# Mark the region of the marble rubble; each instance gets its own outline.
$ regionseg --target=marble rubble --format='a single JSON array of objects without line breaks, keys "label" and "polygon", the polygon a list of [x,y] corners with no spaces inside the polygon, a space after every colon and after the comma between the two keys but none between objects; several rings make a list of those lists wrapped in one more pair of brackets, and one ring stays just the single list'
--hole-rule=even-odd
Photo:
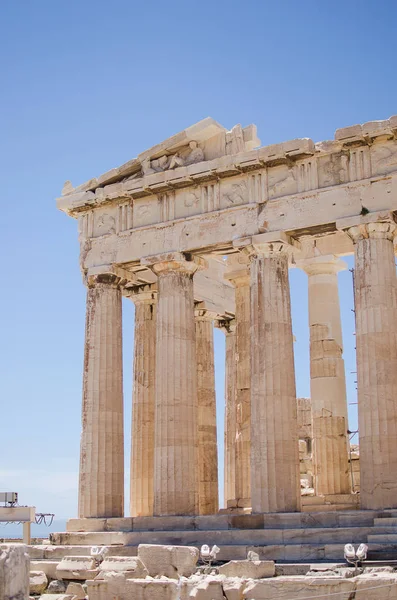
[{"label": "marble rubble", "polygon": [[[397,509],[397,285],[395,265],[395,242],[397,231],[397,117],[336,130],[334,140],[315,143],[307,138],[261,147],[254,125],[228,130],[208,117],[116,168],[75,188],[68,180],[56,205],[78,222],[80,265],[87,291],[79,497],[79,530],[91,531],[96,519],[122,519],[124,514],[124,433],[122,367],[122,297],[135,303],[135,332],[130,503],[131,517],[217,515],[218,511],[216,412],[214,381],[213,326],[225,332],[226,353],[225,418],[225,505],[232,511],[250,510],[254,513],[291,513],[302,510],[301,479],[304,474],[317,497],[332,499],[352,497],[352,462],[349,453],[346,389],[337,273],[346,268],[343,256],[355,256],[355,300],[360,458],[360,507],[367,510]],[[301,268],[308,276],[310,350],[311,430],[301,438],[302,422],[296,400],[289,274],[290,268]],[[299,440],[310,439],[305,458],[312,457],[302,474]]]},{"label": "marble rubble", "polygon": [[[74,581],[68,582],[54,594],[50,585],[41,596],[42,600],[132,600],[187,600],[191,599],[208,600],[257,600],[295,598],[312,598],[333,595],[349,598],[362,596],[369,600],[390,600],[397,597],[397,570],[392,567],[373,567],[357,569],[338,564],[306,565],[284,565],[277,567],[273,561],[243,560],[230,562],[211,569],[211,573],[203,573],[197,564],[198,553],[193,557],[191,548],[176,547],[153,546],[138,549],[138,559],[142,564],[143,572],[122,569],[123,565],[128,566],[122,557],[115,557],[109,569],[104,569],[92,579],[88,579],[84,584]],[[179,565],[183,565],[183,574],[174,570],[176,556]],[[156,559],[159,552],[163,553],[156,566]],[[37,598],[39,593],[31,588],[31,593]],[[166,576],[164,572],[169,572],[170,576]],[[20,600],[18,596],[11,600]],[[63,581],[52,581],[59,584]]]}]

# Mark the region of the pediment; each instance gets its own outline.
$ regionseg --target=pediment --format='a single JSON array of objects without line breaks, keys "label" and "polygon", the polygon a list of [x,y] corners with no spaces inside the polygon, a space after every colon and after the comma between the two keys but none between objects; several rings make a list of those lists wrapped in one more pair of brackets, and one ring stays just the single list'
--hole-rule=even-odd
[{"label": "pediment", "polygon": [[93,191],[99,187],[122,181],[137,180],[148,175],[172,170],[197,163],[208,161],[224,156],[233,155],[249,151],[260,146],[256,126],[252,124],[244,128],[240,125],[236,125],[229,131],[212,118],[208,117],[202,120],[146,150],[130,161],[99,176],[75,188],[70,181],[66,182],[62,191],[63,196],[78,192]]}]

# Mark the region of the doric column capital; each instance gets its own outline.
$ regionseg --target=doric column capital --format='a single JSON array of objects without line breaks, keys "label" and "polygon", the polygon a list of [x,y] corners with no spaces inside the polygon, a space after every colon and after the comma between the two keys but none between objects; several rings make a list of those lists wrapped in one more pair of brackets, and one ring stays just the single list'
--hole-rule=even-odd
[{"label": "doric column capital", "polygon": [[363,239],[385,239],[393,241],[397,234],[397,224],[393,213],[388,212],[381,212],[371,213],[367,215],[348,218],[337,221],[336,225],[339,230],[345,231],[352,240],[354,244]]},{"label": "doric column capital", "polygon": [[111,273],[102,273],[100,274],[88,274],[86,282],[87,287],[91,288],[101,284],[112,287],[119,287],[121,280],[118,276]]},{"label": "doric column capital", "polygon": [[158,292],[156,284],[149,284],[151,285],[138,286],[124,289],[124,295],[129,298],[133,301],[135,305],[140,304],[155,304],[157,301]]},{"label": "doric column capital", "polygon": [[244,251],[237,254],[230,255],[227,259],[228,268],[225,274],[224,273],[224,278],[229,281],[233,286],[237,288],[251,285],[250,284],[250,273],[249,256]]},{"label": "doric column capital", "polygon": [[224,276],[227,280],[231,282],[234,287],[242,287],[250,285],[250,271],[248,266],[244,268],[228,272]]},{"label": "doric column capital", "polygon": [[147,257],[141,260],[141,264],[151,268],[153,272],[157,275],[163,274],[169,272],[179,272],[193,275],[198,269],[203,269],[207,268],[207,262],[202,258],[179,252],[174,252],[170,253],[166,253]]},{"label": "doric column capital", "polygon": [[345,270],[348,268],[346,263],[335,255],[325,255],[308,259],[304,259],[296,261],[296,266],[306,272],[309,276],[324,275],[337,275],[338,272]]},{"label": "doric column capital", "polygon": [[276,258],[282,255],[286,255],[290,258],[300,251],[300,244],[295,240],[283,232],[279,231],[277,232],[270,232],[252,236],[250,248],[250,255],[251,259],[260,256]]},{"label": "doric column capital", "polygon": [[213,321],[217,318],[217,314],[215,311],[211,311],[207,306],[205,302],[196,302],[195,305],[194,310],[195,320],[198,321],[198,320],[203,321],[208,321],[212,322]]},{"label": "doric column capital", "polygon": [[225,333],[226,336],[231,335],[235,335],[236,331],[236,320],[234,319],[230,319],[226,320],[218,320],[214,322],[215,327],[221,330]]}]

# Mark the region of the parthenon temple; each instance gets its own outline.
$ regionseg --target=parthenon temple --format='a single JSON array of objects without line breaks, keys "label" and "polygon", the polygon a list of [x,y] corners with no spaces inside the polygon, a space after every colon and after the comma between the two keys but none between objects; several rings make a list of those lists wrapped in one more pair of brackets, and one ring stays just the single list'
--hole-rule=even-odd
[{"label": "parthenon temple", "polygon": [[[218,514],[218,462],[213,327],[224,331],[226,348],[224,482],[226,511],[261,513],[294,513],[302,510],[299,456],[299,435],[290,298],[289,268],[301,269],[308,275],[312,451],[315,496],[357,505],[359,495],[353,494],[348,452],[349,436],[338,278],[338,273],[348,267],[342,257],[354,254],[358,411],[360,448],[360,508],[374,510],[397,508],[397,284],[395,262],[397,194],[397,117],[336,130],[334,140],[315,143],[307,138],[261,147],[255,125],[227,129],[208,117],[144,152],[136,158],[77,187],[67,181],[56,206],[79,222],[80,265],[87,291],[79,492],[79,518],[83,524],[94,518],[209,515]],[[124,434],[122,348],[122,296],[135,303],[135,317],[130,486],[130,508],[124,507]]]}]

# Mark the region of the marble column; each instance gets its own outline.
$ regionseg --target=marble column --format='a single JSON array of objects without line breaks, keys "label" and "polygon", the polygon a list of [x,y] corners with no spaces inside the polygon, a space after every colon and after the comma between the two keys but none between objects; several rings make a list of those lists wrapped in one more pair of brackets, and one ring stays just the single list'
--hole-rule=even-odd
[{"label": "marble column", "polygon": [[254,513],[265,512],[291,512],[300,510],[300,485],[296,396],[288,266],[288,261],[292,248],[286,235],[273,241],[268,233],[252,237],[253,251],[251,258],[251,445],[251,481],[252,509]]},{"label": "marble column", "polygon": [[229,501],[234,501],[236,497],[235,479],[236,457],[236,324],[234,319],[224,323],[221,327],[225,334],[226,349],[225,372],[225,416],[224,421],[225,425],[224,438],[224,504],[226,508]]},{"label": "marble column", "polygon": [[250,330],[251,326],[250,313],[250,281],[249,266],[243,263],[249,259],[241,255],[242,264],[232,266],[237,269],[228,272],[225,276],[235,286],[236,323],[235,346],[236,368],[236,438],[235,447],[236,451],[235,460],[235,504],[239,507],[251,507],[251,477],[250,472],[251,464],[250,460],[251,452],[251,404],[250,347]]},{"label": "marble column", "polygon": [[311,394],[313,426],[313,462],[315,489],[316,495],[347,494],[351,493],[351,481],[349,473],[348,452],[348,420],[344,361],[342,357],[343,348],[338,285],[338,272],[346,269],[346,264],[332,255],[318,257],[302,261],[297,264],[308,274],[309,304],[310,349]]},{"label": "marble column", "polygon": [[131,445],[130,516],[153,516],[154,443],[155,401],[156,321],[156,304],[157,292],[151,289],[151,286],[146,286],[131,293],[130,297],[135,305],[134,357],[133,380],[133,392]]},{"label": "marble column", "polygon": [[[393,242],[397,233],[397,224],[382,213],[358,219],[347,219],[340,223],[355,243],[355,292],[358,404],[360,456],[360,500],[362,509],[374,509],[397,508],[397,282]],[[369,222],[378,217],[380,222]]]},{"label": "marble column", "polygon": [[124,460],[122,362],[122,311],[121,292],[118,278],[110,273],[89,278],[88,286],[83,381],[82,430],[80,461],[79,496],[79,517],[122,517],[124,513]]},{"label": "marble column", "polygon": [[197,384],[198,414],[198,458],[199,480],[199,515],[217,514],[219,508],[218,493],[218,459],[217,436],[216,409],[215,380],[213,330],[213,324],[215,315],[204,308],[199,308],[202,303],[198,303],[195,312],[196,334]]},{"label": "marble column", "polygon": [[152,268],[158,277],[157,333],[156,344],[156,379],[155,424],[154,515],[194,515],[198,513],[198,490],[199,474],[198,470],[197,397],[197,375],[193,283],[193,275],[203,261],[196,259],[187,261],[181,253],[174,253],[152,259]]}]

